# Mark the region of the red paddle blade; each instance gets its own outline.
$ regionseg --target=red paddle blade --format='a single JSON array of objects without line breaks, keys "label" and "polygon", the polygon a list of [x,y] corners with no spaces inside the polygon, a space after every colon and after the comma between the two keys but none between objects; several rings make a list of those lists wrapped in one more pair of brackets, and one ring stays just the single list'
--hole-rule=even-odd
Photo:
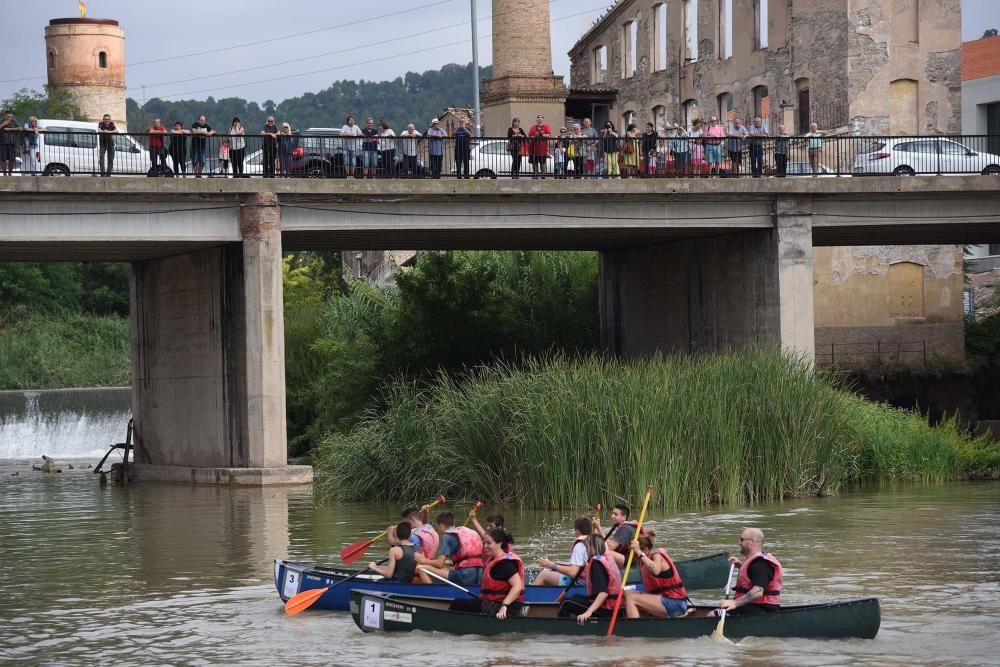
[{"label": "red paddle blade", "polygon": [[287,615],[292,615],[298,614],[308,608],[327,592],[330,589],[329,588],[313,589],[304,591],[295,595],[287,601],[284,608]]},{"label": "red paddle blade", "polygon": [[354,543],[344,548],[340,553],[340,558],[346,565],[350,565],[364,555],[375,539],[370,539]]}]

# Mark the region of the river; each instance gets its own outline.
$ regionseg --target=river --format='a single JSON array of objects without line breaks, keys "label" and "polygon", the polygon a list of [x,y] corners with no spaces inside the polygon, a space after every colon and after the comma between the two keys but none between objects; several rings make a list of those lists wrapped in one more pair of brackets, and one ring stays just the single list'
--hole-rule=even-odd
[{"label": "river", "polygon": [[[273,557],[331,562],[342,546],[378,532],[397,515],[399,507],[320,503],[304,488],[239,489],[145,484],[104,484],[84,466],[96,462],[88,448],[83,459],[61,460],[62,473],[47,475],[31,470],[31,459],[0,460],[0,664],[159,664],[322,665],[430,663],[437,665],[757,664],[818,665],[997,665],[1000,646],[995,629],[1000,618],[1000,485],[985,483],[859,490],[833,497],[673,513],[651,512],[650,523],[678,559],[736,549],[737,535],[746,524],[764,528],[767,546],[786,566],[784,601],[789,604],[878,595],[882,599],[883,623],[877,639],[841,641],[747,639],[728,647],[707,639],[662,641],[528,638],[461,639],[421,633],[405,636],[364,635],[345,613],[315,612],[286,617],[272,582]],[[573,513],[504,509],[522,556],[559,555],[567,550]],[[694,599],[710,600],[716,595],[699,590]]]}]

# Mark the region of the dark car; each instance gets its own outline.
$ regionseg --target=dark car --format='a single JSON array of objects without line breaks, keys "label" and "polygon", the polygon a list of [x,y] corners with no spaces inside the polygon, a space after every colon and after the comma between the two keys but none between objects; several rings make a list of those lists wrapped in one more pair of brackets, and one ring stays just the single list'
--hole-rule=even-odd
[{"label": "dark car", "polygon": [[[346,177],[346,172],[344,159],[343,140],[339,138],[340,130],[335,128],[313,128],[296,133],[293,142],[294,146],[291,167],[292,175],[317,178],[326,177]],[[403,172],[402,150],[397,147],[394,173],[402,177],[408,175]],[[427,176],[429,171],[423,161],[418,158],[416,177]],[[355,173],[360,176],[363,166],[362,157],[359,153],[356,157]],[[383,155],[380,152],[379,163],[379,174],[385,174],[387,169]]]}]

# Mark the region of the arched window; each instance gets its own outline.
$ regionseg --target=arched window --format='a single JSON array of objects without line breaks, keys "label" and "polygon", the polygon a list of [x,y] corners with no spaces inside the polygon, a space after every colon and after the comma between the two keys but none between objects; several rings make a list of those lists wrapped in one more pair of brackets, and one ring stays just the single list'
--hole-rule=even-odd
[{"label": "arched window", "polygon": [[810,91],[809,87],[810,83],[808,78],[800,78],[795,81],[797,92],[798,111],[797,116],[797,130],[800,135],[809,132],[809,126],[811,121],[810,110]]},{"label": "arched window", "polygon": [[697,101],[693,99],[688,99],[683,104],[683,110],[684,116],[682,120],[685,127],[689,130],[695,119],[700,119],[700,114]]},{"label": "arched window", "polygon": [[635,122],[635,111],[625,111],[622,117],[623,123],[620,129],[620,133],[624,132],[629,126]]},{"label": "arched window", "polygon": [[658,135],[662,136],[666,134],[667,129],[666,110],[664,106],[660,105],[652,108],[655,129]]},{"label": "arched window", "polygon": [[718,98],[719,120],[724,126],[731,124],[735,118],[734,103],[733,95],[728,92],[719,95]]},{"label": "arched window", "polygon": [[593,61],[592,84],[606,83],[607,79],[607,47],[603,45],[593,49]]},{"label": "arched window", "polygon": [[49,51],[47,55],[47,65],[49,69],[54,69],[56,65],[56,55],[54,51]]},{"label": "arched window", "polygon": [[99,63],[99,68],[108,68],[108,63],[107,54],[105,51],[101,51],[98,55]]},{"label": "arched window", "polygon": [[760,117],[766,120],[770,113],[770,107],[767,86],[761,85],[752,88],[754,107],[754,117]]},{"label": "arched window", "polygon": [[622,67],[621,78],[625,79],[635,76],[637,72],[637,42],[638,16],[636,19],[625,23],[623,26],[622,37]]}]

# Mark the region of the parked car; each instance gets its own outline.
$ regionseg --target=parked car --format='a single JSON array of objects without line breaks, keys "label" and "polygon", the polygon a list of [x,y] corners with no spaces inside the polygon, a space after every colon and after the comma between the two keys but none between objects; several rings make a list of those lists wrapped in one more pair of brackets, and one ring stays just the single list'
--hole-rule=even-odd
[{"label": "parked car", "polygon": [[[496,178],[500,176],[509,176],[511,172],[512,160],[510,155],[507,151],[507,140],[488,140],[473,144],[470,154],[470,173],[477,178]],[[530,177],[532,173],[532,167],[525,155],[521,157],[521,175]],[[550,175],[554,174],[554,159],[550,153],[546,160],[546,174]]]},{"label": "parked car", "polygon": [[[346,177],[342,140],[338,138],[341,129],[335,128],[310,128],[294,134],[291,167],[291,175],[319,178],[324,177]],[[263,175],[263,149],[249,153],[244,166],[245,174],[253,176]],[[395,173],[402,174],[403,164],[402,151],[398,138],[395,162]],[[417,164],[417,176],[427,176],[428,170],[423,160],[418,157]],[[361,175],[363,166],[363,157],[359,154],[355,160],[356,175]],[[379,169],[382,174],[386,171],[386,165],[380,153]]]},{"label": "parked car", "polygon": [[901,176],[910,176],[918,174],[971,174],[1000,175],[1000,156],[986,152],[974,150],[965,144],[946,137],[916,137],[912,138],[891,138],[866,140],[865,149],[856,156],[853,166],[853,173],[857,175],[880,174],[891,174]]},{"label": "parked car", "polygon": [[[39,143],[42,159],[44,175],[98,174],[100,170],[97,123],[64,120],[40,119],[37,126],[42,130]],[[115,155],[112,174],[146,174],[151,166],[148,150],[131,136],[123,134],[114,135]]]}]

